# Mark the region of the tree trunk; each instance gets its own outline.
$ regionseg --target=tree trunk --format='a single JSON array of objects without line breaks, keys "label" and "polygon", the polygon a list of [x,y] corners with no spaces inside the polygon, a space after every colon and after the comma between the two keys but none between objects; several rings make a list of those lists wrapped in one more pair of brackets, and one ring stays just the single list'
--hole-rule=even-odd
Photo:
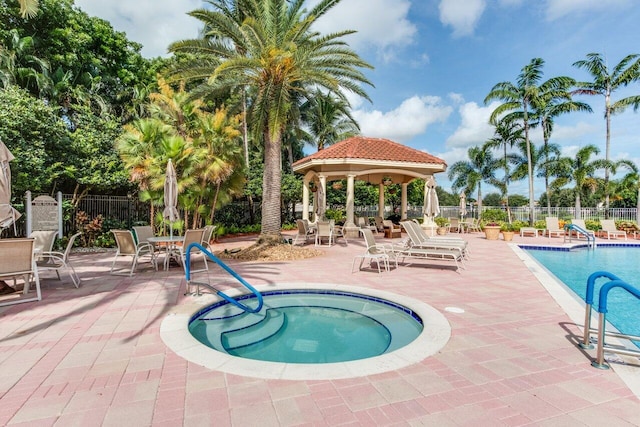
[{"label": "tree trunk", "polygon": [[524,116],[523,118],[527,156],[527,160],[529,185],[529,223],[532,228],[535,222],[535,201],[534,194],[533,171],[532,158],[531,147],[531,143],[529,137],[529,128],[527,106],[526,100],[523,107]]},{"label": "tree trunk", "polygon": [[261,231],[260,239],[273,242],[281,242],[281,214],[280,210],[281,202],[281,158],[282,154],[281,145],[281,134],[279,131],[272,139],[268,128],[265,134],[265,158],[263,180],[263,197],[262,208]]},{"label": "tree trunk", "polygon": [[[611,119],[610,96],[610,88],[608,88],[605,97],[605,109],[606,131],[606,141],[605,158],[608,162],[610,159],[610,127]],[[609,167],[607,165],[605,169],[604,186],[605,184],[605,218],[609,219],[610,196],[609,191]]]}]

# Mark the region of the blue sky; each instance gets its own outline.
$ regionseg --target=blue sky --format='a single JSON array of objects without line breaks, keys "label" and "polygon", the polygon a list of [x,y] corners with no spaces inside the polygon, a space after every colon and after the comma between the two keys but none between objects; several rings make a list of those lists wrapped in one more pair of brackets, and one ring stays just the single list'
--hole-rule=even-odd
[{"label": "blue sky", "polygon": [[[493,135],[487,120],[496,104],[485,105],[483,101],[492,86],[501,81],[515,81],[522,67],[536,56],[545,60],[544,79],[565,75],[581,80],[590,80],[587,73],[571,65],[592,52],[604,54],[612,68],[627,54],[638,53],[640,5],[636,0],[344,0],[319,22],[318,29],[324,32],[351,29],[359,31],[345,40],[375,68],[366,74],[376,87],[366,89],[373,102],[353,98],[354,114],[366,136],[387,138],[441,157],[450,165],[459,160],[465,160],[468,148],[482,143]],[[203,5],[200,0],[110,0],[99,2],[92,0],[75,0],[76,5],[91,15],[107,19],[117,30],[126,32],[129,38],[143,44],[143,56],[165,56],[168,44],[176,40],[196,37],[199,23],[185,14]],[[599,146],[603,157],[605,143],[604,100],[599,97],[580,97],[595,110],[590,114],[573,114],[557,119],[552,141],[560,145],[565,155],[571,155],[587,143]],[[613,118],[611,146],[612,159],[630,159],[640,165],[640,114],[630,110]],[[640,82],[615,93],[613,99],[640,93]],[[527,183],[523,181],[511,185],[510,193],[527,194]],[[450,183],[445,174],[438,174],[437,183],[450,192]],[[533,143],[541,144],[541,133],[533,131]],[[543,185],[536,180],[536,199],[543,190]],[[484,194],[496,190],[485,185]]]}]

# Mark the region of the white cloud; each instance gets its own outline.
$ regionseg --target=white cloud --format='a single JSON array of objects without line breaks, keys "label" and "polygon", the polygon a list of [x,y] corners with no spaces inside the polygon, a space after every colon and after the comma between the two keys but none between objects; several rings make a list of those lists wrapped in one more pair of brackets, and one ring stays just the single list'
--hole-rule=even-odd
[{"label": "white cloud", "polygon": [[469,102],[462,105],[458,110],[461,117],[461,124],[451,136],[446,140],[446,147],[467,147],[482,144],[493,135],[493,128],[489,123],[489,118],[491,114],[500,103],[494,102],[487,106],[482,107],[474,102]]},{"label": "white cloud", "polygon": [[444,122],[452,112],[452,107],[442,105],[440,97],[428,96],[414,96],[404,101],[395,109],[389,112],[357,110],[353,111],[353,116],[359,124],[363,135],[371,137],[383,137],[399,142],[406,141],[425,132],[428,126],[436,122]]},{"label": "white cloud", "polygon": [[464,102],[464,98],[462,94],[452,92],[448,94],[448,98],[455,104],[461,104]]},{"label": "white cloud", "polygon": [[200,26],[199,21],[185,14],[202,6],[203,2],[199,0],[184,0],[180,1],[168,0],[140,0],[136,1],[122,0],[97,1],[93,0],[76,0],[74,4],[91,16],[96,16],[109,21],[116,30],[126,32],[128,38],[143,45],[142,54],[146,57],[166,56],[168,45],[178,40],[198,37]]},{"label": "white cloud", "polygon": [[604,133],[603,126],[597,126],[591,123],[579,122],[572,126],[555,126],[551,137],[552,141],[574,140],[582,137],[586,135],[592,135],[600,132]]},{"label": "white cloud", "polygon": [[[418,28],[407,19],[411,2],[407,0],[349,0],[340,3],[319,19],[314,28],[323,33],[347,30],[357,30],[355,34],[345,37],[345,39],[354,50],[370,46],[377,48],[382,57],[388,59],[393,55],[393,48],[412,44]],[[422,58],[428,60],[428,55]]]},{"label": "white cloud", "polygon": [[439,5],[440,17],[442,24],[453,27],[453,37],[459,37],[472,35],[479,20],[486,6],[486,0],[441,0]]},{"label": "white cloud", "polygon": [[547,20],[552,21],[568,15],[573,15],[581,13],[591,13],[598,10],[610,10],[622,6],[626,6],[632,4],[631,0],[546,0],[546,16]]}]

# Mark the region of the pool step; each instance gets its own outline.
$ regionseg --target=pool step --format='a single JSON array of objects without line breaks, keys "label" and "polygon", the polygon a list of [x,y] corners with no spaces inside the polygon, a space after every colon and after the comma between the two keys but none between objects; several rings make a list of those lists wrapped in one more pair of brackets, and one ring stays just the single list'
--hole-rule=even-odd
[{"label": "pool step", "polygon": [[228,327],[226,332],[222,333],[221,340],[223,347],[228,350],[232,350],[236,348],[251,345],[265,340],[279,332],[283,328],[286,323],[286,315],[278,310],[268,309],[264,318],[260,321],[239,329],[231,330]]}]

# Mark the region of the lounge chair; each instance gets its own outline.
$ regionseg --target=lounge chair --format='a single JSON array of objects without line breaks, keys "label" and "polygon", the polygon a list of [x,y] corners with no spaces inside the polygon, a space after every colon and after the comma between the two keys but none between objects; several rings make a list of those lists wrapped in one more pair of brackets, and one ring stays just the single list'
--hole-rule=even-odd
[{"label": "lounge chair", "polygon": [[317,246],[321,245],[323,240],[327,240],[328,245],[331,246],[334,242],[333,230],[329,221],[317,221],[317,229],[315,235],[315,245]]},{"label": "lounge chair", "polygon": [[41,255],[41,260],[36,262],[39,270],[55,270],[58,279],[61,280],[59,270],[66,269],[75,287],[78,288],[81,282],[81,281],[74,269],[69,260],[69,255],[77,237],[83,233],[77,233],[70,237],[64,253],[58,252],[43,252]]},{"label": "lounge chair", "polygon": [[604,219],[600,221],[603,233],[606,233],[607,239],[611,239],[611,237],[624,237],[625,240],[627,240],[627,233],[624,231],[616,229],[615,221],[610,219],[608,220]]},{"label": "lounge chair", "polygon": [[400,223],[405,229],[409,237],[409,246],[418,249],[435,249],[452,250],[458,252],[464,257],[469,259],[469,251],[467,242],[459,237],[445,237],[441,238],[433,237],[429,237],[420,226],[411,221],[404,221]]},{"label": "lounge chair", "polygon": [[383,220],[383,227],[385,238],[396,238],[401,237],[401,233],[402,229],[399,225],[394,224],[391,220]]},{"label": "lounge chair", "polygon": [[35,238],[13,238],[11,239],[0,239],[0,273],[0,278],[13,278],[15,283],[16,277],[24,276],[24,284],[23,295],[28,294],[32,277],[35,284],[36,290],[36,296],[32,298],[22,298],[10,297],[12,299],[0,302],[0,306],[5,306],[14,304],[41,300],[41,292],[38,271],[35,261],[34,252]]},{"label": "lounge chair", "polygon": [[[595,238],[595,232],[591,230],[587,229],[586,225],[584,220],[580,219],[571,219],[571,223],[585,231],[588,235],[594,238]],[[581,233],[576,233],[577,238],[586,237]]]},{"label": "lounge chair", "polygon": [[136,245],[132,231],[115,229],[110,231],[114,234],[117,246],[117,250],[112,263],[110,274],[119,274],[113,272],[116,261],[119,257],[132,257],[131,267],[128,275],[132,276],[139,259],[148,255],[151,259],[151,263],[157,272],[157,261],[154,248],[152,244],[148,242],[140,242]]},{"label": "lounge chair", "polygon": [[565,234],[564,229],[559,227],[558,217],[545,217],[546,225],[545,234],[550,238],[554,236],[554,235],[559,236],[564,236]]},{"label": "lounge chair", "polygon": [[355,255],[352,265],[352,272],[353,274],[356,260],[360,259],[359,271],[360,271],[365,260],[369,260],[369,265],[371,268],[371,263],[375,260],[379,274],[381,271],[380,265],[382,264],[386,272],[390,270],[390,260],[393,259],[397,269],[397,260],[395,255],[394,246],[387,244],[377,244],[375,241],[372,230],[365,228],[360,230],[365,238],[365,242],[367,246],[365,253],[360,255]]},{"label": "lounge chair", "polygon": [[293,241],[294,246],[298,241],[302,241],[306,244],[309,239],[313,239],[314,236],[312,230],[309,230],[308,223],[303,220],[299,219],[300,220],[296,220],[297,228],[298,231]]}]

